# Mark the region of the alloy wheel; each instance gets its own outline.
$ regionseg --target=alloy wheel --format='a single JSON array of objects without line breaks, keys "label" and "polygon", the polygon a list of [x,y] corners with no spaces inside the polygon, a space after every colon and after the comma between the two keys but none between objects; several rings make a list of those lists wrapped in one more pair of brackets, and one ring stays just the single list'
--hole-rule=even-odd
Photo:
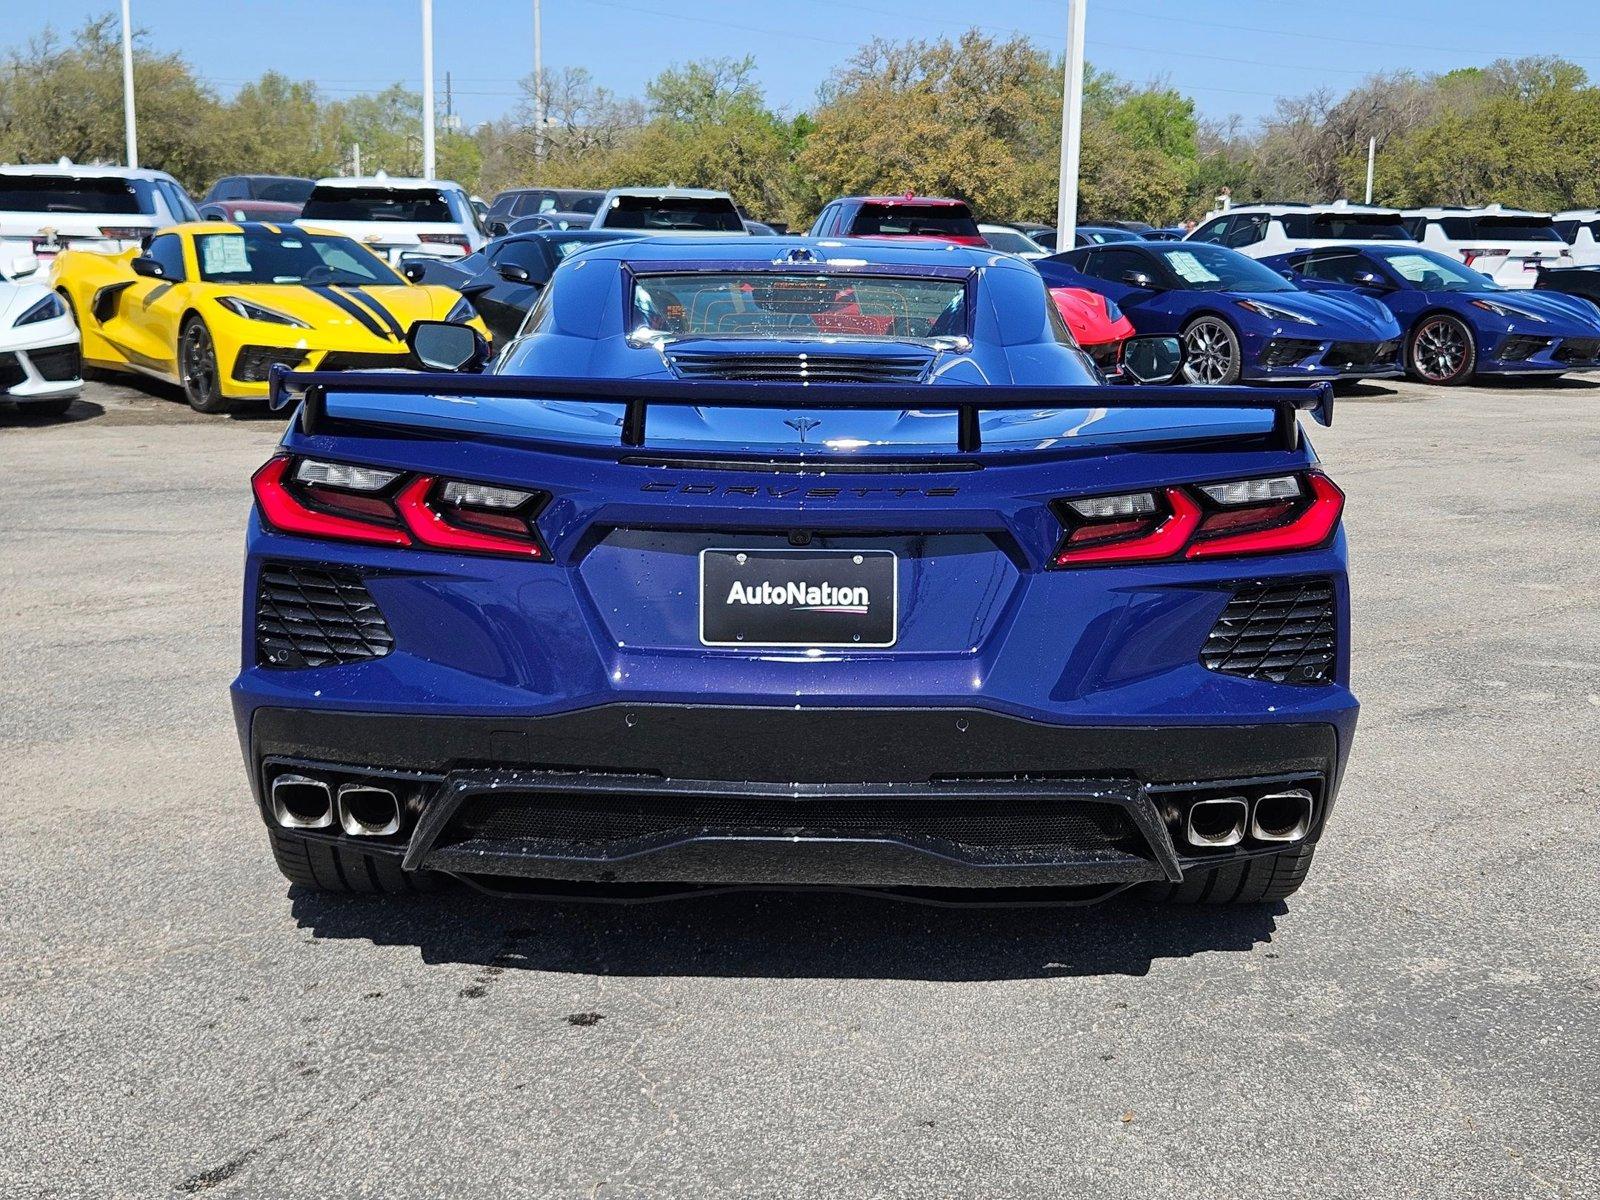
[{"label": "alloy wheel", "polygon": [[1441,382],[1451,379],[1459,373],[1466,361],[1469,350],[1464,332],[1456,322],[1443,318],[1436,318],[1425,323],[1417,332],[1414,343],[1413,356],[1417,372],[1430,382]]},{"label": "alloy wheel", "polygon": [[1217,384],[1229,381],[1235,373],[1235,350],[1231,332],[1216,319],[1200,319],[1184,330],[1183,339],[1185,353],[1184,376],[1190,383]]},{"label": "alloy wheel", "polygon": [[214,404],[217,395],[218,371],[214,345],[205,326],[197,320],[188,326],[183,335],[182,370],[182,382],[191,404],[199,409]]}]

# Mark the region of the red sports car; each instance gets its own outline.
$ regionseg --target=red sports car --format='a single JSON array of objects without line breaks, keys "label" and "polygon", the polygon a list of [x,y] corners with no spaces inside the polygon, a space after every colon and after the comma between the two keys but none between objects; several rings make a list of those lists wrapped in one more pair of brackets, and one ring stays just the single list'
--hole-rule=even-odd
[{"label": "red sports car", "polygon": [[1055,287],[1049,289],[1058,311],[1079,343],[1107,375],[1116,374],[1120,369],[1121,344],[1135,333],[1134,325],[1109,298],[1086,289],[1071,287]]}]

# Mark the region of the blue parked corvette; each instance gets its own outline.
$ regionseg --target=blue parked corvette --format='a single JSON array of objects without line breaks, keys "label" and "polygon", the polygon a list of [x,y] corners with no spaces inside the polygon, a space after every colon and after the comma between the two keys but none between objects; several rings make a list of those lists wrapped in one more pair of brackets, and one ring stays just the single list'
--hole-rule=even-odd
[{"label": "blue parked corvette", "polygon": [[1325,295],[1370,297],[1384,304],[1404,329],[1404,364],[1411,377],[1437,385],[1456,385],[1482,374],[1525,375],[1600,369],[1600,313],[1584,298],[1549,291],[1509,290],[1446,255],[1421,247],[1398,244],[1391,246],[1338,246],[1282,255],[1263,262],[1292,274],[1301,287]]},{"label": "blue parked corvette", "polygon": [[1191,383],[1296,382],[1400,375],[1400,329],[1393,316],[1375,300],[1355,294],[1336,296],[1306,293],[1256,261],[1231,250],[1204,243],[1141,242],[1085,248],[1046,258],[1034,264],[1050,286],[1088,287],[1116,302],[1141,334],[1175,334],[1182,338],[1186,357],[1185,374]]},{"label": "blue parked corvette", "polygon": [[[243,664],[232,697],[247,768],[280,870],[300,887],[405,893],[454,877],[488,892],[646,895],[711,887],[810,884],[969,900],[1091,900],[1141,884],[1179,901],[1274,902],[1301,885],[1333,804],[1353,734],[1343,499],[1299,430],[1297,409],[1331,420],[1330,390],[1108,386],[1073,342],[1036,271],[1015,257],[949,245],[747,238],[646,240],[597,246],[559,266],[519,334],[490,365],[482,337],[466,326],[418,322],[411,349],[430,371],[276,375],[275,405],[300,404],[277,452],[254,476],[244,593]],[[1179,363],[1174,339],[1130,339],[1123,372],[1169,379]]]}]

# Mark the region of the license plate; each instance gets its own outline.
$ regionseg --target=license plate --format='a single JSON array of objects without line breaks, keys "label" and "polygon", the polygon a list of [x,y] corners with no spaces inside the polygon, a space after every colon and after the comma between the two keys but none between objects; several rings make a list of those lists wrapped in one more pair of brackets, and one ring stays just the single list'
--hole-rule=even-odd
[{"label": "license plate", "polygon": [[897,639],[897,557],[887,550],[759,549],[704,549],[700,555],[700,639],[706,646],[890,647]]}]

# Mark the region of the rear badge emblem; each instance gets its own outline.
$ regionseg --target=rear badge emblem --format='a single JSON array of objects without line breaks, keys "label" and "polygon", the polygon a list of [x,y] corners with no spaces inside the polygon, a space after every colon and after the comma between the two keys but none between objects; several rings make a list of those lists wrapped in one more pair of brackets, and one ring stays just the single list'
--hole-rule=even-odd
[{"label": "rear badge emblem", "polygon": [[800,440],[804,443],[808,432],[820,426],[821,421],[815,418],[800,417],[784,419],[784,424],[796,430],[800,436]]}]

